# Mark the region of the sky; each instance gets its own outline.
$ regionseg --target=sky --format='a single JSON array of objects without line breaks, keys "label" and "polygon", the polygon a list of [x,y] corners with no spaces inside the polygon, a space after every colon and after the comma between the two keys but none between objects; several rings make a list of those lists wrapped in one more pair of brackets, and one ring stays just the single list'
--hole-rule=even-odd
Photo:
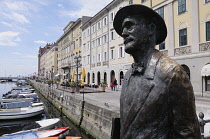
[{"label": "sky", "polygon": [[26,76],[30,76],[38,73],[38,51],[40,46],[43,47],[48,43],[56,42],[63,33],[64,27],[71,21],[75,21],[83,16],[93,16],[113,0],[0,0],[0,77],[7,77]]}]

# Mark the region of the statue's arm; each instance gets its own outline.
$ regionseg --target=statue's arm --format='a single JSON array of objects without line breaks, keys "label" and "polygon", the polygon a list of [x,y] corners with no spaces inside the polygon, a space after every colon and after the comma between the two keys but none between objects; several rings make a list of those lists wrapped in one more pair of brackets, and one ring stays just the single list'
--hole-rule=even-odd
[{"label": "statue's arm", "polygon": [[181,67],[178,66],[173,69],[172,74],[171,81],[169,85],[169,97],[168,102],[170,106],[170,113],[171,129],[171,133],[174,139],[175,138],[183,138],[187,139],[188,138],[197,139],[201,139],[201,136],[198,121],[196,114],[195,107],[195,101],[193,89],[188,77],[188,76],[185,72]]}]

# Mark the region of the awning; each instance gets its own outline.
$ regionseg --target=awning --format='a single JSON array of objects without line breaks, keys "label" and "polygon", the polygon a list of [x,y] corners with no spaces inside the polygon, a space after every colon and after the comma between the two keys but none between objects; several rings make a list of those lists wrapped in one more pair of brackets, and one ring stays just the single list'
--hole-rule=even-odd
[{"label": "awning", "polygon": [[201,71],[201,76],[209,76],[210,74],[210,64],[208,64],[204,66]]},{"label": "awning", "polygon": [[59,76],[61,74],[57,74],[54,76]]}]

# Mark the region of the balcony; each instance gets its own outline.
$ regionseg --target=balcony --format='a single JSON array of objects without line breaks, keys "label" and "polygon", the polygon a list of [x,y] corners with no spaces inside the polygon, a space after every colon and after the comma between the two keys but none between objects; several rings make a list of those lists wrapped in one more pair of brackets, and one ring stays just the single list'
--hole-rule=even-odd
[{"label": "balcony", "polygon": [[108,65],[108,61],[103,61],[103,66],[104,66]]},{"label": "balcony", "polygon": [[168,50],[160,50],[160,51],[164,56],[168,56]]},{"label": "balcony", "polygon": [[95,67],[95,63],[90,65],[92,66],[90,67]]},{"label": "balcony", "polygon": [[185,46],[183,47],[175,48],[175,56],[184,55],[192,53],[191,52],[191,46]]},{"label": "balcony", "polygon": [[199,51],[210,51],[210,42],[205,42],[207,43],[203,43],[199,44]]},{"label": "balcony", "polygon": [[101,62],[97,62],[97,66],[101,66]]}]

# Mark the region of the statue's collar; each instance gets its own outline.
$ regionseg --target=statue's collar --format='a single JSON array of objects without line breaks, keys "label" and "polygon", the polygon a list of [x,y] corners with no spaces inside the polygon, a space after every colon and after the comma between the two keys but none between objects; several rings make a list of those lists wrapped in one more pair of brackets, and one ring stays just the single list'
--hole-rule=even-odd
[{"label": "statue's collar", "polygon": [[145,71],[145,77],[148,79],[154,79],[154,76],[156,68],[157,63],[159,60],[162,55],[163,57],[163,54],[157,50],[155,50],[155,51],[151,57],[152,58],[148,61],[146,70]]}]

